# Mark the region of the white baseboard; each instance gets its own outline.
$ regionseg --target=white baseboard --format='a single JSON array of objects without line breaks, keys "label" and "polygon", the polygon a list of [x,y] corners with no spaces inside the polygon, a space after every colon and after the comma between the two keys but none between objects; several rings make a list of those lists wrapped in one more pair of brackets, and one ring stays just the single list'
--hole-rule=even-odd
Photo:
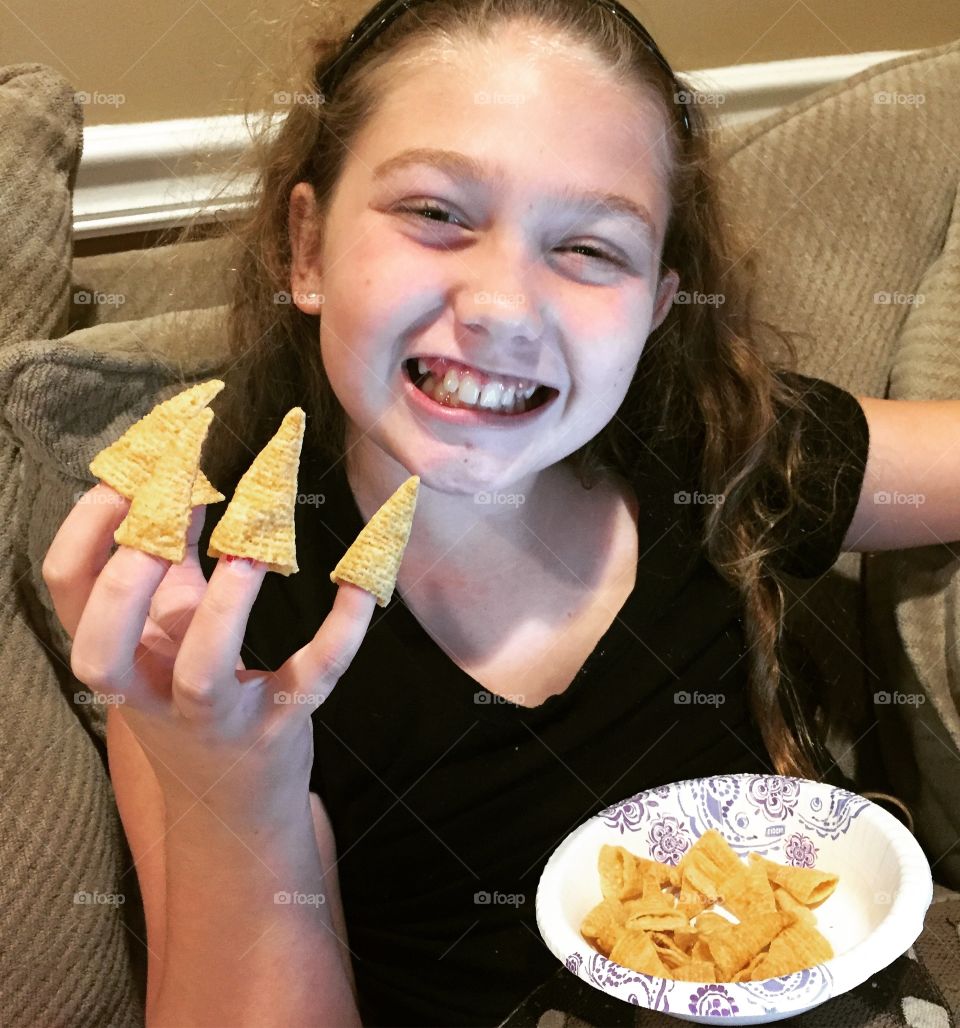
[{"label": "white baseboard", "polygon": [[[84,131],[84,146],[74,197],[73,221],[75,239],[167,228],[182,224],[219,185],[217,169],[226,169],[249,137],[241,115],[88,127]],[[909,51],[883,51],[739,65],[681,73],[683,79],[716,106],[720,119],[742,125],[761,117],[817,89]],[[218,201],[215,209],[227,212],[240,210],[249,200],[250,183],[242,181]],[[197,174],[197,155],[213,155],[213,172]]]}]

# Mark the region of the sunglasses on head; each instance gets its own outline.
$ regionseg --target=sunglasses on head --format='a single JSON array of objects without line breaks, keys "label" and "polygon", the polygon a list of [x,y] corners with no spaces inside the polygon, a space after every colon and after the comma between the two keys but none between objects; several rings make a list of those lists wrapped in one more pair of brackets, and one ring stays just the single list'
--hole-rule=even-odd
[{"label": "sunglasses on head", "polygon": [[[331,96],[348,69],[351,62],[361,50],[403,13],[424,0],[380,0],[357,24],[340,53],[324,74],[317,81],[317,87],[326,96]],[[684,127],[687,134],[693,135],[687,108],[687,90],[678,80],[673,70],[648,31],[633,15],[616,0],[593,0],[627,25],[642,42],[673,81],[676,88]]]}]

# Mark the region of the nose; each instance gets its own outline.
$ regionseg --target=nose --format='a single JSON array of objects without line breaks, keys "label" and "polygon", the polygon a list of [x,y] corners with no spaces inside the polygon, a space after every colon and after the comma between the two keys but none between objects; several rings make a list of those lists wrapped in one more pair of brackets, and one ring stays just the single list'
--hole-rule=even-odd
[{"label": "nose", "polygon": [[536,297],[531,291],[530,264],[523,247],[518,243],[496,245],[494,240],[482,242],[460,255],[467,267],[465,278],[456,294],[454,306],[457,321],[464,326],[484,332],[495,342],[537,341],[542,336],[543,324]]}]

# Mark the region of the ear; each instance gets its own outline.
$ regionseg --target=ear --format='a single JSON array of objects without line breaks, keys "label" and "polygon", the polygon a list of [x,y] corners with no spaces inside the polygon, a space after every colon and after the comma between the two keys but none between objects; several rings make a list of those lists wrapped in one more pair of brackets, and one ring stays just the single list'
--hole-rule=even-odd
[{"label": "ear", "polygon": [[293,301],[305,314],[319,315],[323,300],[323,280],[321,263],[322,243],[315,194],[312,186],[305,182],[299,182],[292,189],[289,203],[288,228],[291,251],[291,290]]},{"label": "ear", "polygon": [[666,273],[662,275],[658,287],[653,318],[650,330],[651,332],[661,324],[670,309],[679,284],[679,277],[676,271],[669,268]]}]

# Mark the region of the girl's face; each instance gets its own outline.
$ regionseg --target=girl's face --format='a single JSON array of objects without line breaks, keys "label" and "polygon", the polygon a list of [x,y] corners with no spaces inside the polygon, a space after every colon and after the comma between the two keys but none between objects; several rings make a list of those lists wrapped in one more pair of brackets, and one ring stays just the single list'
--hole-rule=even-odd
[{"label": "girl's face", "polygon": [[[294,253],[293,291],[302,309],[321,316],[320,342],[324,367],[348,418],[347,445],[369,455],[373,446],[435,490],[466,494],[510,485],[555,464],[593,438],[617,413],[650,331],[666,316],[679,280],[659,263],[668,211],[664,174],[667,151],[663,118],[642,95],[608,82],[582,53],[515,30],[492,45],[436,54],[435,61],[408,65],[353,146],[329,208],[318,259],[298,255],[296,224],[290,219]],[[412,386],[404,365],[410,358],[447,358],[483,371],[550,386],[549,402],[525,415],[456,413],[460,420]],[[313,199],[309,185],[300,183],[290,203]],[[606,207],[584,196],[588,193],[621,197]],[[321,293],[320,306],[310,304],[304,293]]]}]

